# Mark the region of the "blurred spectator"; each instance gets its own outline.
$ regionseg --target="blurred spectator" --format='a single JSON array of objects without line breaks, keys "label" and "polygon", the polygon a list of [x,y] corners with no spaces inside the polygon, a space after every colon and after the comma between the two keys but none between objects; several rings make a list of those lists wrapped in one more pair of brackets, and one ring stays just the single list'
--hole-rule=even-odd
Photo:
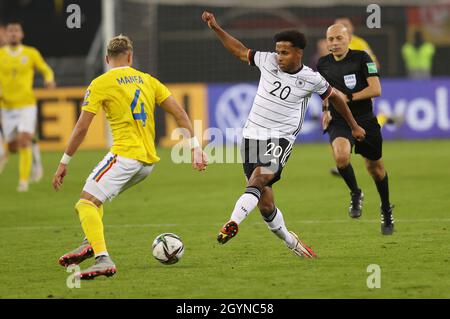
[{"label": "blurred spectator", "polygon": [[6,46],[6,31],[5,26],[1,21],[0,23],[0,47],[4,46],[5,44]]},{"label": "blurred spectator", "polygon": [[415,30],[413,42],[406,42],[402,47],[402,54],[405,64],[406,69],[409,77],[416,79],[422,79],[431,77],[432,62],[435,52],[435,46],[431,43],[424,40],[422,33],[418,30]]},{"label": "blurred spectator", "polygon": [[328,48],[326,39],[318,39],[316,43],[316,51],[310,61],[310,65],[309,66],[315,71],[317,71],[317,63],[320,58],[321,57],[326,55],[330,53]]},{"label": "blurred spectator", "polygon": [[376,56],[375,55],[367,42],[362,38],[354,34],[354,27],[350,19],[350,18],[343,16],[344,17],[339,17],[335,19],[335,24],[343,24],[347,29],[349,33],[351,40],[350,44],[349,45],[349,49],[354,50],[359,50],[366,51],[374,62],[376,63],[377,68],[378,70],[380,66]]}]

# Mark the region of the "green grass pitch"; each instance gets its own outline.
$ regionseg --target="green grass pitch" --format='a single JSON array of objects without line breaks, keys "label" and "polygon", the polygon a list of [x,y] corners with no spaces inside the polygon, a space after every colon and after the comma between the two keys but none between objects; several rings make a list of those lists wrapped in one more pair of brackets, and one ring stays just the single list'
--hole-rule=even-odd
[{"label": "green grass pitch", "polygon": [[[78,245],[83,235],[73,208],[85,179],[106,151],[79,152],[70,164],[68,175],[60,192],[53,192],[50,181],[62,152],[48,152],[43,154],[46,175],[41,183],[33,185],[28,193],[20,194],[15,191],[17,180],[17,156],[12,156],[0,179],[0,242],[1,248],[0,269],[0,298],[450,298],[450,182],[450,141],[419,141],[413,142],[386,142],[384,146],[384,161],[390,177],[391,200],[395,203],[396,233],[392,236],[380,235],[379,199],[375,186],[365,170],[363,160],[358,156],[352,157],[359,184],[366,194],[363,215],[359,221],[348,218],[349,193],[343,181],[328,174],[333,165],[329,146],[301,144],[295,148],[284,171],[282,180],[274,186],[277,205],[283,212],[288,228],[298,232],[303,240],[314,248],[319,257],[315,260],[302,260],[289,251],[267,228],[256,209],[241,226],[238,236],[222,247],[216,243],[217,231],[229,217],[236,200],[243,191],[245,186],[241,164],[211,164],[206,172],[198,173],[188,164],[175,165],[170,159],[170,150],[159,150],[162,160],[146,180],[105,205],[104,222],[108,249],[118,268],[118,273],[112,278],[99,277],[92,281],[83,281],[80,288],[69,289],[66,284],[69,273],[57,263],[59,256]],[[184,257],[177,265],[168,266],[159,263],[151,256],[151,245],[154,237],[163,232],[173,232],[181,236],[186,246]],[[378,264],[381,270],[381,288],[369,289],[366,284],[369,264]],[[81,266],[92,264],[88,259]]]}]

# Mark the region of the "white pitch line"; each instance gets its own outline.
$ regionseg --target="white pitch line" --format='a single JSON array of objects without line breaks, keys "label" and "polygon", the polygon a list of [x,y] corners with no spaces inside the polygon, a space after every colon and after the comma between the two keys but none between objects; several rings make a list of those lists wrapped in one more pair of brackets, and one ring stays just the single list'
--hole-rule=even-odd
[{"label": "white pitch line", "polygon": [[[187,224],[163,223],[159,224],[110,224],[106,224],[104,228],[145,228],[168,227],[196,227],[201,226],[216,227],[220,227],[221,224],[203,224],[199,223]],[[359,220],[343,219],[341,220],[314,220],[290,221],[289,224],[332,224],[355,223],[380,223],[380,219]],[[14,226],[0,227],[0,230],[55,230],[71,229],[80,228],[80,225],[45,225],[41,226]],[[415,219],[407,220],[395,219],[395,222],[399,224],[418,223],[448,222],[450,222],[450,218],[445,218],[441,219]],[[250,222],[246,225],[255,225],[262,224],[262,222]]]}]

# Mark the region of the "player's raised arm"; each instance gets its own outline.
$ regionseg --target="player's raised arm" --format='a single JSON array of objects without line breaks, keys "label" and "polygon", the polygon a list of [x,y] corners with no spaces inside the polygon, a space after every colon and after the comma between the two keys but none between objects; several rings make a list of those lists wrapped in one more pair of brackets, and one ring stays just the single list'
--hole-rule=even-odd
[{"label": "player's raised arm", "polygon": [[221,28],[215,19],[214,14],[204,11],[202,15],[202,20],[208,24],[208,27],[214,31],[226,49],[232,54],[236,57],[245,62],[249,63],[248,55],[249,49],[244,45],[240,41],[233,37]]},{"label": "player's raised arm", "polygon": [[193,167],[199,171],[205,170],[207,165],[207,155],[204,153],[198,140],[194,135],[194,131],[192,127],[191,122],[187,114],[184,109],[180,106],[172,96],[168,96],[160,105],[164,110],[172,115],[177,123],[178,127],[185,129],[189,132],[189,136],[185,136],[185,138],[189,139],[192,152],[192,161]]},{"label": "player's raised arm", "polygon": [[59,190],[63,182],[64,177],[67,173],[67,166],[71,158],[75,153],[83,141],[88,131],[90,125],[95,115],[96,114],[83,110],[74,128],[67,147],[58,167],[55,173],[52,184],[55,190]]},{"label": "player's raised arm", "polygon": [[54,73],[52,69],[50,67],[45,61],[39,52],[40,51],[35,50],[34,60],[35,66],[37,70],[41,73],[44,78],[45,86],[48,88],[54,88],[56,87],[56,83],[54,77]]},{"label": "player's raised arm", "polygon": [[341,94],[334,89],[333,88],[329,97],[328,97],[335,108],[345,120],[350,127],[351,128],[353,137],[360,141],[365,138],[365,130],[358,125],[351,112],[347,104]]},{"label": "player's raised arm", "polygon": [[362,100],[377,97],[381,95],[381,85],[378,77],[372,76],[367,78],[367,80],[368,86],[362,90],[358,92],[354,92],[352,95],[352,101]]}]

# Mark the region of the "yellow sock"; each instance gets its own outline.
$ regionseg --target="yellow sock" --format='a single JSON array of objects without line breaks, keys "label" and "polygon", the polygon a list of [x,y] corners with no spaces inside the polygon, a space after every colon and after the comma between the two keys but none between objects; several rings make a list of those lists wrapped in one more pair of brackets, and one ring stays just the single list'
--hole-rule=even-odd
[{"label": "yellow sock", "polygon": [[95,204],[87,200],[81,199],[75,204],[75,209],[77,212],[84,232],[96,255],[97,253],[107,252],[106,245],[104,237],[103,224],[102,220],[100,216],[100,209],[103,213],[103,208],[98,208]]},{"label": "yellow sock", "polygon": [[388,119],[387,116],[381,113],[377,115],[377,119],[380,126],[381,127],[383,127],[386,123]]},{"label": "yellow sock", "polygon": [[20,181],[28,182],[31,170],[32,164],[32,149],[31,147],[28,147],[24,148],[20,148],[19,151],[19,177]]}]

